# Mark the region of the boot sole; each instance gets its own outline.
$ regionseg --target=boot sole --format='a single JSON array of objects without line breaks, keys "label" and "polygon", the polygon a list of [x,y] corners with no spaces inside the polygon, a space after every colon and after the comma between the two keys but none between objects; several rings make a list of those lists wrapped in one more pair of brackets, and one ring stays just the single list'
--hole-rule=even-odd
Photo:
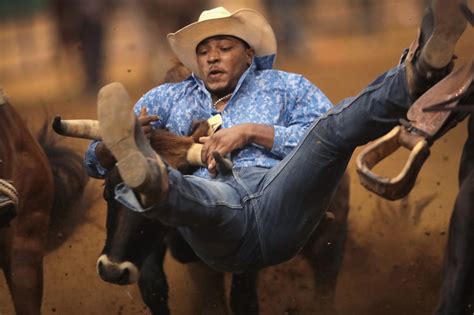
[{"label": "boot sole", "polygon": [[129,96],[122,84],[118,83],[112,83],[100,89],[98,99],[98,114],[100,130],[103,142],[110,151],[117,161],[116,165],[123,180],[130,188],[141,190],[150,180],[150,174],[155,174],[160,171],[157,166],[154,170],[152,163],[149,163],[149,159],[156,160],[157,156],[151,147],[146,143],[146,139],[144,135],[139,135],[141,127],[138,125],[138,121],[133,112]]},{"label": "boot sole", "polygon": [[451,61],[453,56],[455,44],[461,36],[465,29],[467,24],[467,20],[462,13],[459,7],[460,3],[466,3],[466,0],[457,1],[455,0],[433,0],[432,9],[434,20],[434,28],[431,36],[422,50],[420,59],[425,61],[430,66],[436,69],[441,69],[448,65]]}]

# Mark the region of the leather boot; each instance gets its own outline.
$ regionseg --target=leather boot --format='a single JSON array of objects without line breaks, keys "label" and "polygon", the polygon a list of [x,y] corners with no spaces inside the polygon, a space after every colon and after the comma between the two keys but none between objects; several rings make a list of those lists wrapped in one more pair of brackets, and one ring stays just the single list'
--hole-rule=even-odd
[{"label": "leather boot", "polygon": [[433,0],[431,4],[425,11],[419,31],[418,38],[411,45],[406,59],[408,88],[413,99],[416,99],[432,86],[450,73],[453,67],[454,51],[455,45],[458,40],[466,28],[467,21],[465,16],[460,9],[461,5],[466,6],[466,0]]},{"label": "leather boot", "polygon": [[166,168],[160,157],[152,148],[148,140],[141,130],[141,126],[133,112],[129,96],[122,84],[115,82],[105,86],[99,91],[98,102],[98,109],[99,127],[103,142],[110,151],[117,161],[116,165],[123,180],[138,196],[143,207],[148,207],[157,203],[162,200],[168,189],[167,173]]}]

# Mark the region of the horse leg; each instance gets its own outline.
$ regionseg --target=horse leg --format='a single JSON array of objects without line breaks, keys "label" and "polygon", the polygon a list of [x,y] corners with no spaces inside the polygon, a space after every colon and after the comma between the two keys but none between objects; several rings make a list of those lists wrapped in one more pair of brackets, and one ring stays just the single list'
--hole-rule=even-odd
[{"label": "horse leg", "polygon": [[257,281],[258,271],[250,271],[245,273],[232,275],[232,282],[230,296],[230,304],[233,315],[254,315],[259,314],[259,309],[257,291]]},{"label": "horse leg", "polygon": [[170,228],[167,233],[165,238],[165,242],[173,258],[179,262],[183,264],[199,261],[199,258],[177,229]]},{"label": "horse leg", "polygon": [[336,191],[328,211],[334,215],[334,218],[327,218],[322,221],[306,244],[302,251],[303,256],[308,260],[315,273],[315,285],[317,302],[316,306],[322,314],[336,314],[334,306],[336,286],[339,272],[342,263],[347,235],[347,221],[349,209],[349,189],[350,181],[347,172],[342,179]]},{"label": "horse leg", "polygon": [[223,315],[229,313],[226,302],[224,282],[224,273],[215,270],[200,262],[196,262],[188,264],[189,273],[192,280],[196,285],[198,297],[196,301],[199,301],[199,307],[194,314],[213,315]]},{"label": "horse leg", "polygon": [[336,285],[339,272],[342,262],[347,234],[347,223],[327,222],[327,225],[323,224],[315,233],[305,246],[302,252],[303,256],[308,260],[315,273],[316,305],[317,309],[323,313],[320,314],[335,314],[334,306]]},{"label": "horse leg", "polygon": [[[474,255],[472,251],[474,244],[474,171],[472,171],[462,185],[456,201],[453,213],[451,217],[449,228],[449,234],[445,261],[443,283],[441,289],[440,300],[435,314],[443,315],[450,314],[454,315],[467,313],[468,309],[473,301],[469,301],[469,295],[472,295],[472,284],[474,280]],[[472,314],[472,308],[469,313]]]},{"label": "horse leg", "polygon": [[44,243],[48,225],[48,215],[37,210],[33,210],[31,214],[25,215],[19,214],[16,226],[17,230],[13,238],[12,242],[10,266],[10,271],[5,273],[15,309],[17,315],[27,314],[28,315],[40,314],[41,308],[43,289],[43,267]]},{"label": "horse leg", "polygon": [[166,251],[166,247],[164,244],[160,244],[153,252],[150,256],[147,257],[142,266],[140,277],[138,283],[141,294],[143,300],[150,310],[153,315],[167,315],[171,313],[168,306],[168,294],[169,288],[163,266],[164,264],[164,259]]},{"label": "horse leg", "polygon": [[165,240],[170,252],[174,259],[183,264],[188,264],[191,277],[197,285],[199,298],[198,298],[199,304],[203,306],[201,310],[194,313],[198,314],[226,314],[227,310],[225,298],[224,279],[222,273],[213,270],[201,263],[199,259],[192,249],[179,232],[177,229],[170,229],[167,234]]},{"label": "horse leg", "polygon": [[474,278],[474,254],[472,250],[474,247],[474,116],[471,116],[469,122],[469,136],[464,148],[459,171],[460,189],[457,197],[455,203],[449,226],[449,233],[445,257],[443,281],[440,294],[440,299],[435,314],[440,315],[451,314],[455,315],[460,314],[472,314],[474,302],[474,289],[472,285]]}]

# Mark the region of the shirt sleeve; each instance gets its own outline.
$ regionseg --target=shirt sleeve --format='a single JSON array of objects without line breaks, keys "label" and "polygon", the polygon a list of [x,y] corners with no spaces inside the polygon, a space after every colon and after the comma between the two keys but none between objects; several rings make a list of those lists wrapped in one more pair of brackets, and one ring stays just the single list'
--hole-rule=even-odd
[{"label": "shirt sleeve", "polygon": [[[166,97],[171,93],[172,85],[165,84],[152,89],[140,98],[133,108],[135,115],[139,115],[142,107],[146,107],[148,115],[157,115],[160,117],[158,121],[151,124],[156,128],[164,128],[165,125],[169,116],[170,105],[170,97]],[[92,141],[89,145],[85,153],[84,162],[84,166],[88,175],[92,177],[101,179],[105,177],[107,169],[102,166],[96,157],[95,150],[100,141]]]},{"label": "shirt sleeve", "polygon": [[134,107],[134,113],[138,116],[143,108],[146,108],[147,115],[155,115],[159,116],[159,120],[151,124],[155,128],[165,128],[165,127],[170,115],[171,104],[172,104],[175,97],[181,93],[173,90],[175,85],[169,84],[163,84],[151,90],[142,96],[137,102]]},{"label": "shirt sleeve", "polygon": [[95,150],[100,141],[94,141],[89,144],[89,145],[85,153],[84,161],[84,165],[87,173],[90,176],[94,178],[102,179],[106,176],[107,169],[102,166],[98,160],[95,153]]},{"label": "shirt sleeve", "polygon": [[283,158],[291,152],[302,139],[306,131],[316,119],[328,111],[333,105],[322,91],[306,79],[300,76],[300,79],[290,83],[288,87],[289,91],[297,91],[296,95],[291,97],[286,112],[286,121],[284,125],[274,125],[274,140],[271,152],[281,158]]}]

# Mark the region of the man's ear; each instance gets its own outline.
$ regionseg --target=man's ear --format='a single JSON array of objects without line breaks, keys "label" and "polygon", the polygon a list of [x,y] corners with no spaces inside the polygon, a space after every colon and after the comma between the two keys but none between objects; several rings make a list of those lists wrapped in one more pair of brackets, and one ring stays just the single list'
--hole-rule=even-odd
[{"label": "man's ear", "polygon": [[255,54],[255,52],[253,48],[249,48],[246,50],[247,58],[247,63],[250,67],[250,65],[252,62],[253,58]]}]

